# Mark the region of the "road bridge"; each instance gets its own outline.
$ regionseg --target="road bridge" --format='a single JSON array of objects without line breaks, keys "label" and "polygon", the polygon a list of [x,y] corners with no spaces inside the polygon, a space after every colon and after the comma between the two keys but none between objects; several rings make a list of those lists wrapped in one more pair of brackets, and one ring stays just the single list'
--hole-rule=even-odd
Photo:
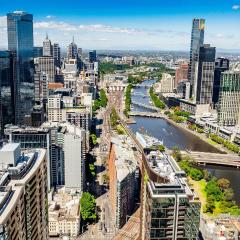
[{"label": "road bridge", "polygon": [[129,111],[129,116],[138,116],[143,117],[158,118],[163,118],[163,115],[161,113],[157,112],[158,113],[154,112],[145,112],[135,111],[131,111],[130,113]]},{"label": "road bridge", "polygon": [[160,109],[154,106],[148,105],[143,103],[135,102],[137,101],[132,101],[132,105],[138,106],[141,107],[152,110],[158,112],[159,110]]},{"label": "road bridge", "polygon": [[240,166],[240,156],[239,156],[236,154],[213,153],[205,152],[199,152],[193,151],[185,152],[187,151],[182,151],[183,154],[186,153],[190,155],[198,164],[205,165],[209,164],[214,165],[226,166],[235,167],[239,168]]}]

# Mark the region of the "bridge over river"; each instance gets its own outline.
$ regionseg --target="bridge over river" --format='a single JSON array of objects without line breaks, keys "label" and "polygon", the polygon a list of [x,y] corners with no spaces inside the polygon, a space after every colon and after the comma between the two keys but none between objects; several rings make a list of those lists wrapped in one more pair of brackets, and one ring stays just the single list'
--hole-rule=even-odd
[{"label": "bridge over river", "polygon": [[224,166],[228,166],[240,168],[240,158],[237,154],[211,153],[205,152],[187,151],[181,151],[182,154],[188,154],[198,163],[202,165],[207,165],[207,164]]}]

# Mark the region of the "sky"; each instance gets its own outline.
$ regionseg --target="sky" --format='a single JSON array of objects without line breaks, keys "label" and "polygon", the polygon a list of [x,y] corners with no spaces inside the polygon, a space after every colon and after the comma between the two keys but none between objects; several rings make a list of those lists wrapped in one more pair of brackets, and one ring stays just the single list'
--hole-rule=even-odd
[{"label": "sky", "polygon": [[191,26],[193,18],[206,18],[205,42],[220,49],[240,49],[240,0],[203,0],[199,1],[189,0],[83,0],[2,0],[0,4],[0,47],[7,47],[6,13],[17,10],[21,10],[33,14],[34,18],[34,42],[35,46],[41,46],[47,32],[52,42],[59,43],[62,47],[66,47],[72,40],[73,36],[78,46],[86,49],[135,50],[189,50],[190,44]]}]

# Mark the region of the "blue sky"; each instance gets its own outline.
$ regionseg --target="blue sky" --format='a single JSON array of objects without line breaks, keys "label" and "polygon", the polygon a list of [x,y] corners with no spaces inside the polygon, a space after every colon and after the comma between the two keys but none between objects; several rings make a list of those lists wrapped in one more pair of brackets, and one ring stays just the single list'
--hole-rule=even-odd
[{"label": "blue sky", "polygon": [[71,40],[73,35],[78,46],[89,49],[129,49],[134,50],[138,49],[155,50],[188,50],[190,45],[191,22],[194,17],[206,18],[205,42],[217,47],[225,49],[240,49],[240,0],[235,1],[231,0],[203,0],[199,1],[189,0],[123,0],[119,1],[111,0],[92,0],[88,1],[76,0],[10,0],[6,1],[1,1],[0,10],[0,46],[6,46],[7,41],[6,34],[6,13],[16,10],[24,10],[34,15],[34,37],[35,45],[41,45],[47,31],[52,42],[59,42],[61,46],[66,46]]}]

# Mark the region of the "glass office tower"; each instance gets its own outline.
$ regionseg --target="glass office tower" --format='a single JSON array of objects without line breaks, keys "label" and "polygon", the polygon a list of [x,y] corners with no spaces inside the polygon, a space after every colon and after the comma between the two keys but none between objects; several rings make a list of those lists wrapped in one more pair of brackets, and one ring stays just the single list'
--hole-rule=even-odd
[{"label": "glass office tower", "polygon": [[7,124],[14,123],[14,108],[13,87],[13,73],[14,61],[14,57],[12,53],[7,51],[0,51],[0,88],[1,92],[0,97],[0,129],[1,135],[3,132],[3,127]]},{"label": "glass office tower", "polygon": [[16,57],[16,68],[14,76],[14,84],[15,82],[14,92],[15,100],[14,98],[15,112],[15,120],[16,124],[20,124],[24,122],[24,118],[31,110],[33,106],[34,94],[34,88],[33,73],[34,75],[33,66],[33,15],[23,12],[17,11],[12,13],[7,14],[8,43],[8,50],[14,53]]},{"label": "glass office tower", "polygon": [[199,49],[204,43],[204,38],[205,20],[203,19],[193,19],[192,26],[191,40],[190,57],[189,69],[188,78],[190,82],[191,86],[191,89],[194,89],[195,67],[196,63],[198,59],[199,53]]}]

